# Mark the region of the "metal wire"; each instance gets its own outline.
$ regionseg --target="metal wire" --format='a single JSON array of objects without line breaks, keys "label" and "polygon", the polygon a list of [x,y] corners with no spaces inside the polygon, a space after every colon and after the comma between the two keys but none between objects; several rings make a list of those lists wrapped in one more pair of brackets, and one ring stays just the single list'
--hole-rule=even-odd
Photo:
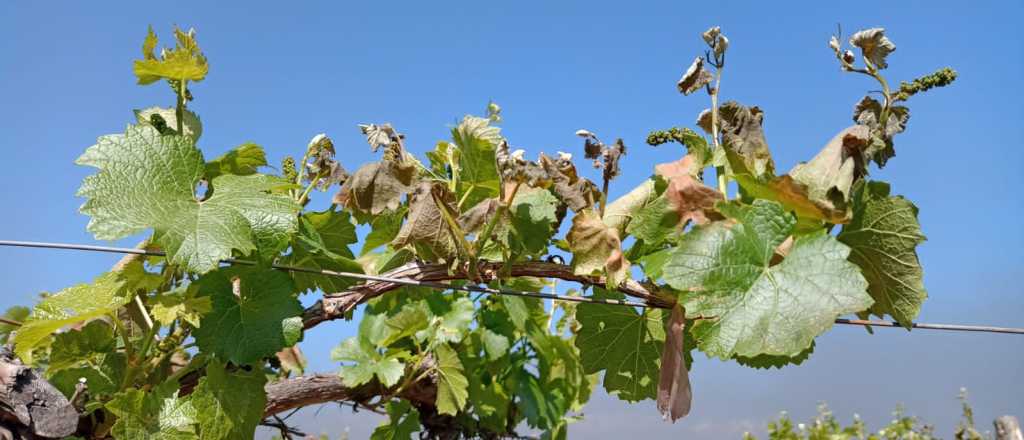
[{"label": "metal wire", "polygon": [[[368,281],[374,281],[445,290],[455,290],[479,293],[551,299],[562,301],[593,303],[646,308],[651,306],[640,302],[579,296],[571,296],[497,288],[475,285],[454,285],[446,283],[405,279],[285,265],[275,263],[270,266],[278,270],[307,273]],[[140,249],[65,243],[0,240],[0,246],[72,250],[153,256],[166,256],[165,252]],[[944,324],[922,323],[912,323],[910,327],[920,329],[1014,334],[1024,334],[1024,328]],[[844,325],[889,327],[904,327],[897,322],[838,318],[834,323]],[[221,260],[221,263],[236,265],[257,265],[253,261],[230,258]],[[3,324],[20,325],[14,321],[0,320]]]}]

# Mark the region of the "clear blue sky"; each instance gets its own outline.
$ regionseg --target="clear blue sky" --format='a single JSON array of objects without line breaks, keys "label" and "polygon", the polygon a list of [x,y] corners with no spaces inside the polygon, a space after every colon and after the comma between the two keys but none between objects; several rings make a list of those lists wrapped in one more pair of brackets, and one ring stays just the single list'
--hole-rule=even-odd
[{"label": "clear blue sky", "polygon": [[[898,47],[886,72],[893,83],[949,65],[961,74],[954,86],[913,98],[909,130],[897,138],[897,158],[872,174],[918,204],[928,241],[920,250],[930,296],[919,318],[924,321],[1024,326],[1022,195],[1024,152],[1024,38],[1020,29],[1024,2],[1007,2],[811,2],[777,5],[773,2],[657,2],[295,2],[274,4],[255,2],[6,2],[0,5],[0,142],[5,163],[0,178],[1,238],[92,243],[74,191],[89,170],[72,162],[99,135],[121,131],[132,119],[131,109],[174,103],[165,86],[136,87],[130,68],[149,23],[166,42],[173,24],[194,28],[211,64],[209,78],[194,87],[194,108],[205,123],[200,145],[209,158],[248,140],[264,145],[272,161],[300,152],[311,136],[324,131],[331,135],[348,170],[373,159],[355,124],[389,121],[406,134],[410,147],[419,154],[447,136],[448,127],[466,113],[481,113],[490,98],[503,105],[505,133],[513,144],[530,152],[580,149],[574,130],[584,127],[608,138],[622,137],[630,148],[625,173],[612,192],[621,194],[650,174],[654,164],[679,157],[679,149],[648,147],[642,142],[649,130],[691,124],[707,98],[676,94],[675,81],[703,46],[698,34],[711,25],[721,25],[731,42],[722,95],[766,110],[765,130],[780,170],[811,157],[832,135],[850,123],[851,106],[873,85],[867,78],[841,73],[825,43],[839,22],[845,31],[882,25]],[[807,420],[818,401],[827,401],[846,421],[856,411],[874,426],[887,422],[891,409],[901,402],[950,437],[959,411],[955,396],[960,386],[969,387],[979,420],[987,427],[994,417],[1006,413],[1024,416],[1024,337],[878,329],[873,337],[858,328],[838,328],[819,339],[816,352],[806,364],[768,373],[699,358],[692,372],[696,402],[691,416],[671,426],[660,421],[652,404],[629,405],[599,394],[570,434],[614,437],[642,434],[652,438],[735,438],[745,430],[763,431],[764,423],[782,410]],[[31,303],[37,293],[87,281],[113,264],[116,256],[34,250],[0,249],[1,306]],[[301,416],[309,432],[351,430],[352,438],[365,438],[376,419],[331,407]],[[334,371],[327,350],[354,331],[354,324],[340,323],[313,329],[303,346],[315,371]]]}]

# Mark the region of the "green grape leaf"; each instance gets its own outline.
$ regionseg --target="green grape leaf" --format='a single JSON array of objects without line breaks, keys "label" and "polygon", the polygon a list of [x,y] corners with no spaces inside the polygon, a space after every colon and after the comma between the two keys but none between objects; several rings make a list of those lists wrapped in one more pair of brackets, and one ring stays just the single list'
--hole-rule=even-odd
[{"label": "green grape leaf", "polygon": [[395,210],[385,212],[379,215],[374,216],[370,222],[371,230],[366,236],[359,256],[365,255],[372,251],[393,241],[398,234],[408,209],[403,206]]},{"label": "green grape leaf", "polygon": [[607,276],[606,284],[611,287],[615,287],[629,277],[630,263],[625,257],[621,247],[621,240],[617,230],[606,225],[603,221],[590,211],[584,210],[576,214],[573,218],[572,227],[566,236],[573,254],[572,265],[576,274],[581,275],[591,275],[595,273],[603,273]]},{"label": "green grape leaf", "polygon": [[439,200],[448,205],[445,209],[455,212],[453,196],[444,184],[425,182],[419,185],[410,197],[409,216],[392,243],[394,247],[413,246],[420,258],[433,261],[450,258],[456,255],[457,250],[450,225],[445,219],[440,207],[436,203],[432,192],[437,195]]},{"label": "green grape leaf", "polygon": [[[582,303],[577,308],[576,317],[581,327],[574,343],[580,352],[580,359],[585,374],[593,374],[605,369],[604,386],[609,393],[630,402],[655,398],[659,376],[660,359],[665,338],[662,309],[646,308],[642,313],[632,308],[598,304]],[[598,299],[623,299],[625,295],[595,287],[594,297]]]},{"label": "green grape leaf", "polygon": [[107,322],[96,320],[88,323],[79,329],[74,329],[54,335],[47,371],[52,372],[78,365],[83,359],[87,359],[96,354],[112,353],[116,347],[116,341],[113,329]]},{"label": "green grape leaf", "polygon": [[564,402],[559,402],[563,396],[548,387],[535,376],[524,369],[519,369],[517,373],[516,382],[516,394],[519,398],[519,407],[523,412],[529,425],[544,429],[555,425],[563,417],[565,407]]},{"label": "green grape leaf", "polygon": [[[11,306],[2,315],[5,319],[17,322],[22,322],[27,319],[31,312],[30,308],[22,306]],[[0,323],[0,343],[7,344],[11,333],[16,331],[19,327],[5,323]]]},{"label": "green grape leaf", "polygon": [[511,220],[512,230],[516,238],[512,242],[517,245],[521,245],[527,254],[537,255],[546,254],[550,239],[556,230],[559,219],[557,214],[558,204],[558,199],[547,190],[536,188],[529,188],[523,187],[518,191],[509,210]]},{"label": "green grape leaf", "polygon": [[15,352],[25,363],[32,364],[32,349],[49,344],[51,335],[64,326],[112,314],[130,301],[135,289],[152,287],[153,282],[152,278],[163,279],[158,276],[144,273],[140,262],[135,261],[122,272],[110,272],[97,277],[92,284],[79,284],[48,296],[35,305],[31,314],[14,336]]},{"label": "green grape leaf", "polygon": [[486,328],[480,329],[484,350],[486,352],[488,360],[492,361],[496,361],[502,357],[507,353],[510,346],[510,342],[508,338],[491,330]]},{"label": "green grape leaf", "polygon": [[293,283],[286,273],[251,267],[234,266],[208,273],[198,280],[200,295],[209,296],[212,301],[212,311],[202,318],[200,327],[193,331],[200,352],[217,355],[221,359],[240,365],[251,364],[274,354],[282,348],[294,344],[294,335],[290,335],[287,320],[302,314],[304,308],[292,294],[294,290]]},{"label": "green grape leaf", "polygon": [[490,125],[490,119],[467,115],[451,132],[454,145],[458,147],[457,155],[459,162],[459,187],[457,193],[458,200],[465,200],[464,206],[473,206],[487,198],[498,196],[500,183],[496,161],[496,148],[501,141],[500,128]]},{"label": "green grape leaf", "polygon": [[681,295],[688,318],[706,317],[694,325],[693,332],[701,349],[710,356],[728,359],[736,355],[751,357],[762,354],[794,356],[809,347],[815,337],[831,327],[836,316],[866,309],[873,301],[866,291],[867,283],[856,266],[846,260],[849,248],[823,232],[796,237],[787,256],[778,264],[771,263],[776,250],[793,232],[797,220],[776,202],[756,200],[751,207],[736,204],[720,205],[720,210],[731,219],[700,227],[685,235],[664,267],[664,279],[674,288],[685,293]]},{"label": "green grape leaf", "polygon": [[[134,111],[138,124],[151,126],[155,128],[162,134],[178,134],[176,130],[177,126],[177,114],[175,108],[166,108],[156,106]],[[190,137],[195,143],[199,139],[202,133],[202,125],[198,116],[194,113],[186,109],[183,114],[182,128],[185,136]],[[211,178],[214,176],[207,176]]]},{"label": "green grape leaf", "polygon": [[810,346],[795,356],[773,355],[763,354],[752,357],[735,356],[735,359],[738,364],[757,369],[769,369],[774,368],[778,369],[790,365],[800,365],[814,352],[815,343],[812,342]]},{"label": "green grape leaf", "polygon": [[168,381],[148,391],[130,388],[115,395],[105,406],[118,419],[110,431],[114,438],[120,440],[190,440],[196,438],[195,427],[197,412],[189,399],[178,397],[178,382]]},{"label": "green grape leaf", "polygon": [[468,330],[469,326],[472,321],[475,308],[473,303],[468,297],[461,297],[450,304],[450,309],[440,316],[436,316],[431,318],[431,326],[416,333],[416,338],[421,341],[434,341],[438,343],[456,343],[461,342]]},{"label": "green grape leaf", "polygon": [[388,416],[388,420],[377,427],[371,435],[370,440],[411,440],[413,434],[420,429],[419,413],[407,400],[387,402],[386,411]]},{"label": "green grape leaf", "polygon": [[176,28],[174,32],[176,40],[175,49],[166,50],[157,58],[153,51],[157,43],[156,37],[150,28],[143,46],[143,59],[134,61],[133,70],[140,85],[150,84],[161,79],[197,81],[202,81],[208,72],[209,67],[206,58],[202,53],[194,37],[194,30],[184,32]]},{"label": "green grape leaf", "polygon": [[103,136],[77,160],[78,164],[98,168],[100,172],[85,178],[77,195],[87,198],[80,211],[92,217],[87,228],[97,239],[115,240],[152,228],[155,240],[168,254],[170,262],[184,266],[190,271],[205,272],[214,269],[220,260],[231,257],[232,249],[247,253],[257,249],[273,254],[287,245],[287,237],[295,231],[298,206],[287,194],[273,192],[287,183],[278,178],[262,175],[239,176],[223,175],[211,180],[212,196],[198,201],[194,193],[205,168],[202,156],[189,137],[161,136],[154,128],[146,126],[129,126],[124,134]]},{"label": "green grape leaf", "polygon": [[205,376],[201,378],[193,393],[188,398],[195,409],[199,428],[199,439],[206,440],[237,439],[253,438],[256,427],[261,420],[266,401],[264,386],[267,377],[258,368],[247,371],[240,368],[229,372],[223,363],[213,360],[207,364]]},{"label": "green grape leaf", "polygon": [[164,325],[168,325],[176,319],[182,319],[193,327],[200,327],[202,316],[211,311],[213,306],[210,296],[195,296],[198,292],[197,285],[182,286],[151,299],[151,306],[150,313],[156,321]]},{"label": "green grape leaf", "polygon": [[416,301],[416,302],[404,305],[399,312],[388,318],[386,324],[390,330],[387,337],[382,342],[382,346],[389,346],[398,341],[407,337],[412,337],[417,333],[428,328],[430,321],[427,309],[422,301]]},{"label": "green grape leaf", "polygon": [[347,339],[332,351],[331,358],[337,361],[351,362],[355,364],[342,366],[338,374],[346,386],[353,387],[367,383],[375,377],[386,387],[394,386],[404,374],[405,365],[400,359],[401,353],[390,353],[382,354],[380,349],[385,348],[392,330],[388,324],[387,316],[380,314],[375,315],[365,315],[360,324],[358,335]]},{"label": "green grape leaf", "polygon": [[209,180],[221,175],[227,174],[240,175],[238,176],[256,174],[259,168],[268,165],[264,150],[258,145],[254,143],[245,143],[206,163],[204,174],[205,178]]},{"label": "green grape leaf", "polygon": [[[291,245],[292,252],[279,260],[281,264],[312,269],[360,273],[364,272],[362,266],[355,259],[348,245],[358,242],[354,225],[350,219],[350,213],[343,211],[326,210],[321,212],[306,212],[301,215],[299,221],[299,233],[293,237]],[[318,290],[325,292],[341,292],[355,283],[354,279],[305,272],[293,271],[289,273],[294,280],[297,291],[303,293]]]},{"label": "green grape leaf", "polygon": [[455,415],[465,406],[468,398],[468,381],[465,377],[463,367],[455,350],[446,344],[440,344],[435,349],[436,362],[434,370],[437,374],[437,388],[436,406],[439,414]]},{"label": "green grape leaf", "polygon": [[868,292],[876,302],[866,311],[880,317],[887,313],[909,329],[927,295],[923,282],[923,273],[915,248],[925,240],[917,218],[918,209],[913,203],[900,196],[890,196],[890,186],[883,182],[869,182],[857,185],[854,197],[854,213],[852,221],[844,226],[837,239],[852,249],[848,260],[859,266],[868,283]]}]

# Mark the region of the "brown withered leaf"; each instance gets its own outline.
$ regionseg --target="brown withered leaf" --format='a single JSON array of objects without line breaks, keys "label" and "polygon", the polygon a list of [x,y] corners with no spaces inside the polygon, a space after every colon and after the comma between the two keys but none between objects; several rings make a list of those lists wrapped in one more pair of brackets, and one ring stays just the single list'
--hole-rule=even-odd
[{"label": "brown withered leaf", "polygon": [[807,194],[811,201],[829,210],[840,211],[848,211],[852,184],[865,175],[866,165],[865,150],[869,147],[871,135],[868,127],[861,125],[855,125],[845,129],[831,139],[821,151],[811,161],[796,165],[789,173],[793,180],[806,186]]},{"label": "brown withered leaf", "polygon": [[386,211],[397,209],[401,202],[402,197],[412,189],[416,181],[416,168],[412,163],[385,160],[362,166],[349,178],[345,182],[335,196],[333,202],[350,208],[356,211],[373,215],[378,215]]},{"label": "brown withered leaf", "polygon": [[865,58],[869,60],[873,65],[879,69],[883,69],[887,68],[886,57],[896,50],[896,45],[884,35],[884,28],[872,28],[857,32],[850,37],[850,44],[861,49]]},{"label": "brown withered leaf", "polygon": [[704,69],[704,61],[702,57],[697,56],[687,70],[677,83],[678,91],[684,95],[688,95],[702,88],[711,82],[713,78],[711,74]]},{"label": "brown withered leaf", "polygon": [[281,370],[287,372],[288,375],[293,375],[298,376],[303,374],[307,365],[307,360],[298,345],[286,347],[279,351],[276,356],[281,366]]},{"label": "brown withered leaf", "polygon": [[[746,107],[734,101],[729,101],[719,107],[719,114],[724,146],[727,152],[734,153],[742,160],[745,169],[751,174],[757,177],[774,175],[774,166],[765,137],[763,129],[763,113],[759,107]],[[734,163],[733,170],[737,169]]]},{"label": "brown withered leaf", "polygon": [[539,163],[550,180],[553,192],[567,205],[575,212],[580,212],[593,206],[595,202],[600,199],[600,193],[595,184],[585,178],[579,176],[574,165],[568,157],[561,157],[557,159],[553,159],[541,153]]},{"label": "brown withered leaf", "polygon": [[691,221],[697,224],[703,224],[713,220],[718,220],[724,218],[716,211],[715,206],[718,201],[724,200],[724,196],[720,192],[701,183],[696,177],[701,170],[690,154],[677,161],[660,164],[655,167],[656,174],[665,179],[668,183],[665,193],[671,207],[677,212],[681,224]]},{"label": "brown withered leaf", "polygon": [[690,412],[692,400],[692,393],[687,366],[684,357],[685,348],[684,343],[685,320],[681,305],[675,305],[672,310],[666,330],[666,337],[661,357],[659,380],[656,403],[657,407],[663,418],[672,422],[686,416]]},{"label": "brown withered leaf", "polygon": [[448,212],[454,212],[455,201],[453,195],[444,183],[438,182],[423,182],[418,185],[410,196],[409,215],[391,244],[395,247],[411,246],[415,249],[420,258],[433,261],[444,259],[449,260],[457,254],[457,249],[454,237],[454,233],[445,219],[440,208],[435,201],[435,197],[447,205]]},{"label": "brown withered leaf", "polygon": [[619,232],[614,228],[608,226],[594,213],[590,210],[584,210],[576,213],[573,219],[573,224],[566,237],[573,255],[572,264],[575,273],[581,275],[590,275],[597,273],[604,272],[607,278],[606,283],[609,288],[615,288],[623,281],[628,278],[630,265],[622,250]]}]

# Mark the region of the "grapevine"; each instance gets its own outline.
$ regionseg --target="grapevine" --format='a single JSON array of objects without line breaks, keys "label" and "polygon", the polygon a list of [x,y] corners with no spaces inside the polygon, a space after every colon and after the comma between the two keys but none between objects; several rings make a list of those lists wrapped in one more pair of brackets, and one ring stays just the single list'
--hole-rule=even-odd
[{"label": "grapevine", "polygon": [[[723,97],[721,90],[730,41],[717,26],[701,34],[707,51],[694,60],[676,86],[683,95],[707,93],[710,103],[693,128],[673,127],[648,134],[649,145],[679,144],[679,159],[655,165],[652,175],[617,200],[608,199],[633,146],[580,129],[581,151],[528,158],[501,133],[501,107],[491,101],[483,116],[467,115],[421,159],[398,127],[378,120],[358,127],[379,160],[348,171],[336,157],[338,147],[325,132],[312,137],[305,149],[270,163],[261,146],[248,143],[210,160],[199,147],[203,122],[188,106],[196,97],[188,85],[205,80],[210,67],[193,31],[174,30],[174,47],[157,52],[158,38],[150,28],[133,71],[140,85],[167,84],[174,106],[140,109],[124,132],[102,136],[76,160],[94,171],[78,189],[93,237],[102,241],[142,236],[138,249],[91,282],[66,288],[5,319],[3,360],[4,373],[31,385],[1,427],[24,438],[249,439],[260,424],[279,427],[284,437],[294,432],[275,415],[297,408],[338,400],[388,416],[372,438],[505,438],[524,425],[562,439],[598,385],[626,403],[654,399],[663,416],[673,422],[689,414],[693,394],[689,379],[695,351],[757,369],[799,364],[813,354],[815,340],[844,315],[888,317],[910,330],[927,296],[915,247],[924,241],[914,204],[869,174],[895,156],[895,136],[907,128],[911,97],[953,83],[957,74],[948,67],[892,88],[883,74],[895,46],[879,27],[854,33],[846,50],[837,34],[828,42],[841,70],[870,77],[882,90],[857,101],[850,125],[840,131],[812,158],[779,175],[763,129],[764,111]],[[361,307],[358,335],[343,341],[330,353],[340,369],[332,374],[307,372],[299,342],[325,320],[351,319]],[[586,179],[572,158],[579,154],[600,171],[600,183]],[[331,207],[317,212],[307,206],[318,193],[333,194]],[[323,295],[311,308],[300,305],[301,295]],[[370,231],[360,238],[357,224]]]}]

